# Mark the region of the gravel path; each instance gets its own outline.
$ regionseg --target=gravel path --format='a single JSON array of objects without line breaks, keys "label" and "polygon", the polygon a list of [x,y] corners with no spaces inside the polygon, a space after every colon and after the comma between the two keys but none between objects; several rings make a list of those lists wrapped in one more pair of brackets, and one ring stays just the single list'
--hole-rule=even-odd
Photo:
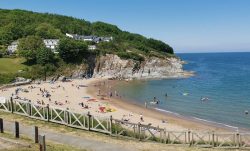
[{"label": "gravel path", "polygon": [[[68,134],[59,133],[46,130],[39,128],[39,134],[44,134],[46,138],[46,140],[48,140],[56,142],[73,146],[89,150],[98,151],[135,151],[134,149],[130,149],[123,146],[120,146],[116,144],[101,142],[103,141],[91,140],[92,139],[77,136],[73,136]],[[34,127],[30,126],[28,126],[20,125],[20,134],[33,138],[34,136]],[[4,121],[4,130],[12,132],[14,132],[14,122]]]}]

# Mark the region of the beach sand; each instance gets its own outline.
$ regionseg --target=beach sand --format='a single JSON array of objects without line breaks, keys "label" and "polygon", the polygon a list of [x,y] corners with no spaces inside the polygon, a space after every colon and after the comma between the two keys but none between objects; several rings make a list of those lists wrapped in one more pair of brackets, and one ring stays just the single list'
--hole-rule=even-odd
[{"label": "beach sand", "polygon": [[[157,127],[164,128],[170,131],[185,131],[189,130],[204,131],[229,131],[229,129],[211,124],[193,120],[183,117],[179,117],[172,114],[165,113],[151,109],[132,103],[130,103],[123,98],[120,98],[118,92],[115,92],[115,84],[120,81],[111,80],[97,78],[73,80],[66,82],[62,82],[34,84],[9,88],[4,89],[0,91],[0,97],[10,98],[11,95],[15,94],[16,89],[19,88],[20,90],[17,95],[19,98],[31,100],[34,103],[41,104],[53,106],[59,108],[68,109],[75,112],[82,113],[88,113],[88,112],[92,115],[100,117],[105,117],[109,118],[111,116],[115,119],[124,119],[128,120],[133,123],[137,123],[139,122],[146,125],[150,124]],[[44,97],[42,91],[47,92],[52,96],[49,97]],[[112,92],[112,97],[110,97],[110,92]],[[140,119],[143,118],[143,121]],[[26,92],[23,90],[27,90]],[[85,106],[85,108],[81,106]]]}]

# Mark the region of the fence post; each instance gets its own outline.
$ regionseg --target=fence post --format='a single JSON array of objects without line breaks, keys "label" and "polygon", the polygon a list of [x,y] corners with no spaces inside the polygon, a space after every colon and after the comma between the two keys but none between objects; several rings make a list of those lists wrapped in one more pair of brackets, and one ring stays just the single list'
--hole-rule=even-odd
[{"label": "fence post", "polygon": [[189,129],[188,131],[188,142],[190,145],[191,147],[192,144],[191,137],[190,134],[191,136],[191,131]]},{"label": "fence post", "polygon": [[138,125],[138,129],[139,141],[141,140],[141,123],[139,121]]},{"label": "fence post", "polygon": [[11,111],[13,114],[14,110],[14,106],[13,99],[12,97],[10,98],[11,104]]},{"label": "fence post", "polygon": [[164,128],[164,142],[166,145],[167,141],[166,128]]},{"label": "fence post", "polygon": [[113,119],[112,118],[112,114],[110,117],[110,135],[112,135],[112,123]]},{"label": "fence post", "polygon": [[35,139],[35,143],[38,143],[38,127],[36,125],[34,128],[35,136],[34,134]]},{"label": "fence post", "polygon": [[15,137],[18,138],[19,138],[19,122],[15,122]]},{"label": "fence post", "polygon": [[215,143],[215,135],[213,130],[212,135],[212,146],[215,147],[216,146]]},{"label": "fence post", "polygon": [[88,129],[90,132],[91,128],[90,124],[91,122],[91,116],[90,112],[87,113],[88,119]]},{"label": "fence post", "polygon": [[64,110],[64,121],[67,125],[69,122],[69,108],[66,108],[65,112]]},{"label": "fence post", "polygon": [[237,147],[240,147],[240,136],[238,132],[236,135],[236,143]]},{"label": "fence post", "polygon": [[26,109],[29,116],[31,116],[32,112],[31,114],[31,100],[29,100],[28,103],[28,105]]},{"label": "fence post", "polygon": [[12,112],[11,111],[11,105],[10,98],[7,102],[7,107],[8,111]]},{"label": "fence post", "polygon": [[171,142],[170,137],[170,132],[168,132],[167,137],[167,143],[170,143]]},{"label": "fence post", "polygon": [[49,123],[50,119],[50,108],[48,103],[46,107],[47,109],[47,120]]},{"label": "fence post", "polygon": [[45,135],[39,135],[39,150],[42,151],[46,151],[45,137]]},{"label": "fence post", "polygon": [[3,120],[4,119],[0,118],[0,132],[3,133],[4,132],[3,125]]}]

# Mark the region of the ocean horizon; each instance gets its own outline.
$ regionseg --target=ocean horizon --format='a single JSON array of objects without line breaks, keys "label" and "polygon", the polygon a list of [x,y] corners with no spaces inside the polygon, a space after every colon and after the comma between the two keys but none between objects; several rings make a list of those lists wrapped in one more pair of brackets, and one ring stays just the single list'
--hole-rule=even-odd
[{"label": "ocean horizon", "polygon": [[[134,102],[143,105],[146,103],[151,107],[163,112],[167,112],[173,114],[192,118],[196,120],[217,124],[236,129],[240,128],[249,129],[250,127],[250,114],[247,113],[250,109],[250,52],[218,52],[214,53],[176,53],[180,58],[188,63],[184,65],[184,70],[190,71],[194,71],[195,75],[189,78],[173,79],[149,80],[138,82],[132,82],[128,84],[118,85],[117,88],[126,99],[136,101]],[[150,104],[154,96],[161,102],[158,105]]]}]

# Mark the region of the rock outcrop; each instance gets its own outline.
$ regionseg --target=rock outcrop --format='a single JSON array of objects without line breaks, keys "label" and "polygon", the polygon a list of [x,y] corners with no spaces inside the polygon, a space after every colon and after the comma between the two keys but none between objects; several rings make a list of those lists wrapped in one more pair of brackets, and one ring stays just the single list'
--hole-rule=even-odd
[{"label": "rock outcrop", "polygon": [[184,71],[182,67],[182,65],[185,63],[178,58],[174,57],[163,58],[159,58],[155,57],[146,58],[144,59],[146,60],[141,62],[130,59],[126,60],[122,59],[116,55],[111,54],[107,54],[104,56],[99,57],[101,58],[96,59],[96,62],[94,70],[93,77],[102,77],[118,79],[138,79],[159,78],[170,78],[183,77],[190,76],[192,73]]}]

